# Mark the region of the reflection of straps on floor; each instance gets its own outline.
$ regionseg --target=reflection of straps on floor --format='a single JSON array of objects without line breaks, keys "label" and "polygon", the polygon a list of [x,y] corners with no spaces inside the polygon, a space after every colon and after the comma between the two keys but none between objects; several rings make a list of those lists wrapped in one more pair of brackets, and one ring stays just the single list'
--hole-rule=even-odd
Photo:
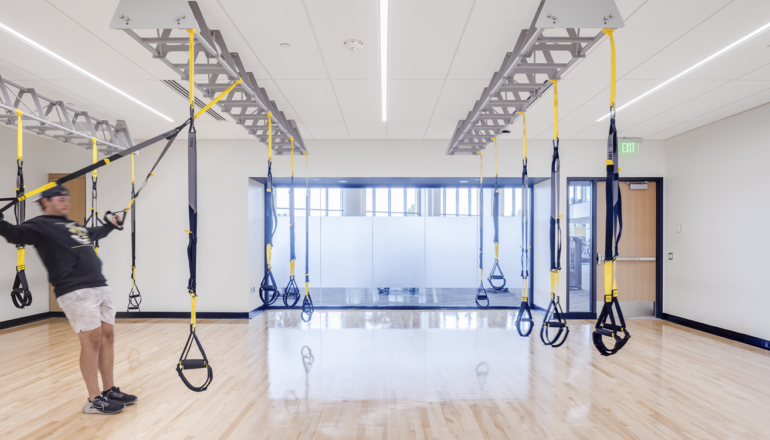
[{"label": "reflection of straps on floor", "polygon": [[[595,346],[602,356],[609,356],[615,354],[627,343],[630,338],[619,303],[615,264],[618,254],[618,247],[622,232],[622,201],[619,189],[619,175],[620,171],[619,162],[617,132],[615,116],[616,71],[615,52],[615,43],[612,29],[606,29],[602,31],[610,37],[611,49],[611,96],[609,136],[607,146],[606,173],[606,207],[605,230],[604,293],[605,300],[601,311],[598,317],[592,337]],[[611,349],[606,346],[603,337],[613,337],[615,344]],[[618,323],[614,320],[617,313]]]}]

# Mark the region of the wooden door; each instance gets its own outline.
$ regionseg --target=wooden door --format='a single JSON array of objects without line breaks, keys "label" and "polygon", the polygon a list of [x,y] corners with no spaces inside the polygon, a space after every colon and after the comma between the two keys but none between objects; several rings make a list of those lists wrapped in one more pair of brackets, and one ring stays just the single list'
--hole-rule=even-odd
[{"label": "wooden door", "polygon": [[[629,189],[628,182],[620,181],[619,188],[622,196],[623,222],[622,235],[618,249],[619,259],[616,264],[616,275],[618,286],[618,299],[623,302],[633,302],[646,303],[641,309],[648,310],[650,305],[656,300],[656,250],[657,188],[656,182],[648,182],[648,189]],[[600,252],[604,258],[605,246],[606,184],[602,180],[597,183],[596,231],[597,245],[595,249],[595,256]],[[603,303],[604,287],[603,264],[598,264],[596,276],[596,300]],[[626,258],[641,258],[641,260],[630,260]]]},{"label": "wooden door", "polygon": [[[69,216],[70,219],[82,224],[85,222],[87,209],[86,196],[86,181],[85,176],[81,176],[64,184],[64,185],[70,193],[71,206]],[[49,284],[49,311],[61,311],[53,291],[53,286]],[[69,174],[67,173],[49,173],[49,181],[53,181]]]}]

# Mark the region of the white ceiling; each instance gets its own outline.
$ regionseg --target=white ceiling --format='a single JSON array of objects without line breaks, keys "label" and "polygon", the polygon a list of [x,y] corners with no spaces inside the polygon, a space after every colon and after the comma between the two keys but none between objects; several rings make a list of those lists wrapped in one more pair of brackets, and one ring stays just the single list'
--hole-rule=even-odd
[{"label": "white ceiling", "polygon": [[[305,139],[450,139],[458,121],[466,116],[522,30],[529,26],[540,0],[390,0],[388,122],[381,122],[377,0],[198,0],[210,28],[221,29],[230,50],[239,53],[245,64],[288,118],[296,120]],[[616,32],[619,106],[770,21],[770,0],[616,0],[627,27]],[[175,78],[172,71],[124,33],[108,28],[118,0],[29,0],[14,2],[0,21],[180,122],[188,116],[185,101],[158,80]],[[621,135],[663,140],[770,101],[770,30],[617,115]],[[169,128],[165,120],[53,60],[4,32],[0,32],[0,75],[56,99],[61,99],[102,118],[127,120],[135,138],[147,138]],[[595,121],[607,112],[609,97],[609,43],[604,40],[560,82],[560,136],[564,139],[605,139],[608,123]],[[552,95],[546,95],[530,108],[527,119],[529,137],[548,139],[552,132]],[[204,116],[198,134],[207,139],[251,139],[241,127]],[[353,38],[363,40],[365,49],[353,54],[343,48],[343,41]],[[519,137],[520,127],[514,127],[512,137]],[[280,48],[280,43],[291,43],[291,49]]]}]

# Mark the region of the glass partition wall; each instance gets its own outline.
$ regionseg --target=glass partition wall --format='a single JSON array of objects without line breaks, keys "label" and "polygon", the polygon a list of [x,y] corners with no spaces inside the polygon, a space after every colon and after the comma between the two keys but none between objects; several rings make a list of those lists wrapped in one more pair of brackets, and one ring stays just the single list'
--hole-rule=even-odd
[{"label": "glass partition wall", "polygon": [[591,298],[593,275],[592,265],[593,245],[592,241],[593,231],[593,181],[568,181],[568,258],[569,278],[567,312],[591,312]]},{"label": "glass partition wall", "polygon": [[[352,306],[365,307],[476,307],[474,299],[480,280],[478,265],[479,241],[479,189],[466,187],[452,188],[310,188],[310,279],[311,293],[317,306],[338,307]],[[521,188],[500,188],[500,263],[509,291],[491,295],[491,307],[517,307],[520,301],[521,289]],[[276,187],[276,206],[278,214],[278,226],[273,240],[272,261],[273,272],[279,287],[289,281],[289,187]],[[491,291],[487,279],[495,260],[494,233],[492,214],[492,188],[484,188],[484,255],[483,259],[485,286]],[[296,252],[298,273],[302,272],[305,258],[305,188],[295,188]]]}]

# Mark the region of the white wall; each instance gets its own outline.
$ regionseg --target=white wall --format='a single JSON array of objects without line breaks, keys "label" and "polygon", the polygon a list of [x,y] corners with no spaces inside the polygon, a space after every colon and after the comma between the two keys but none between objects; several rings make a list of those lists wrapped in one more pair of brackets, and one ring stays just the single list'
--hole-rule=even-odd
[{"label": "white wall", "polygon": [[[259,246],[249,227],[249,216],[253,217],[259,204],[248,178],[266,175],[266,147],[253,140],[214,141],[199,140],[199,220],[198,273],[198,311],[243,312],[253,309],[259,300],[250,292],[255,280],[261,280],[263,264],[249,247]],[[186,256],[187,236],[187,192],[185,139],[180,139],[169,152],[138,201],[137,240],[137,281],[144,298],[142,311],[189,311],[189,296],[186,291],[188,272]],[[342,141],[308,140],[311,177],[472,177],[477,175],[479,164],[477,156],[445,156],[447,141]],[[44,184],[49,172],[71,172],[91,162],[90,152],[82,148],[26,134],[28,188]],[[130,278],[130,237],[127,231],[103,239],[101,251],[105,276],[115,292],[117,310],[125,310]],[[562,171],[562,194],[566,194],[566,177],[602,176],[604,172],[604,141],[565,141],[561,143]],[[124,159],[101,169],[99,173],[100,211],[122,209],[130,193],[130,160]],[[651,141],[642,144],[642,154],[622,161],[623,176],[664,176],[663,143]],[[8,307],[0,307],[1,320],[47,311],[46,282],[36,254],[30,251],[28,268],[36,301],[31,309],[17,312],[8,299]],[[10,196],[15,174],[15,130],[0,130],[0,165]],[[499,171],[501,176],[518,177],[521,171],[521,140],[499,141]],[[529,172],[532,177],[548,177],[552,150],[550,141],[530,141]],[[15,249],[11,246],[0,246],[0,266],[9,268],[0,272],[0,286],[11,285],[15,262]],[[161,142],[143,151],[137,159],[137,177],[142,180],[163,147]],[[274,156],[274,176],[290,176],[290,157]],[[492,176],[494,172],[494,149],[487,149],[484,155],[485,175]],[[297,176],[305,176],[302,167],[297,167]],[[264,226],[260,223],[251,225],[261,232]],[[562,197],[562,212],[566,212],[566,199]],[[37,214],[30,208],[29,216]]]},{"label": "white wall", "polygon": [[[766,312],[770,307],[770,289],[763,283],[770,259],[764,228],[770,213],[770,200],[767,195],[767,165],[770,160],[768,141],[770,137],[770,105],[765,105],[667,140],[666,161],[669,173],[665,183],[665,209],[664,213],[665,253],[673,252],[674,261],[664,260],[664,312],[696,321],[770,340],[770,328],[767,324]],[[682,233],[677,232],[678,224],[682,224]]]}]

